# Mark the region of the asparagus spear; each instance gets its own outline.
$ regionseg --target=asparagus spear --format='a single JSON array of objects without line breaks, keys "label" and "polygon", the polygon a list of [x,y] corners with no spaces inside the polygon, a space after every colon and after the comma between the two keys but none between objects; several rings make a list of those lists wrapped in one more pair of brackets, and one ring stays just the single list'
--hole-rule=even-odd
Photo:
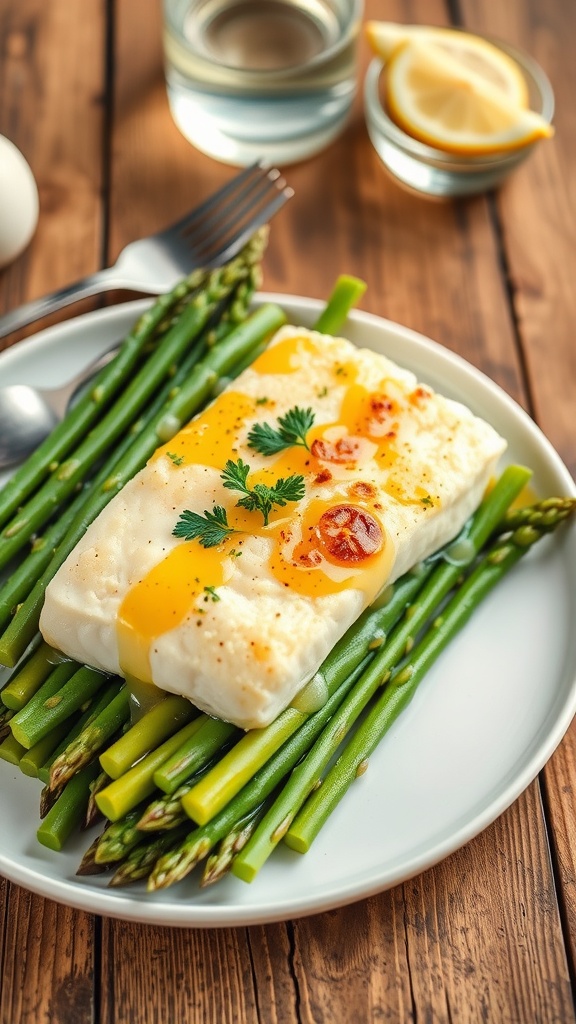
[{"label": "asparagus spear", "polygon": [[20,760],[19,765],[20,769],[23,773],[32,777],[38,778],[38,774],[41,767],[56,749],[59,744],[68,734],[70,730],[70,720],[64,720],[29,748]]},{"label": "asparagus spear", "polygon": [[[478,605],[502,578],[543,535],[554,528],[554,515],[546,515],[546,523],[538,522],[538,517],[525,512],[524,525],[517,526],[511,533],[498,538],[430,627],[420,642],[397,670],[334,766],[328,773],[320,788],[310,796],[284,836],[287,845],[301,853],[306,852],[329,816],[354,780],[366,770],[368,758],[403,709],[408,705],[423,677],[452,638],[467,622]],[[556,526],[565,519],[566,506],[557,510]],[[576,500],[570,500],[568,508],[569,515],[576,511]],[[515,515],[509,520],[515,523]]]},{"label": "asparagus spear", "polygon": [[113,698],[122,682],[114,677],[110,684],[98,693],[95,697],[80,708],[80,715],[69,721],[69,727],[67,735],[41,767],[38,772],[39,779],[48,787],[50,776],[51,766],[69,744],[79,735],[81,731],[95,719]]},{"label": "asparagus spear", "polygon": [[71,832],[81,824],[90,795],[90,785],[100,770],[96,761],[81,770],[67,783],[60,796],[44,818],[37,831],[38,841],[43,845],[55,851],[61,850]]},{"label": "asparagus spear", "polygon": [[347,275],[342,275],[338,277],[324,309],[314,325],[314,329],[322,333],[334,335],[341,329],[351,308],[357,303],[366,290],[367,284],[358,278]]},{"label": "asparagus spear", "polygon": [[167,739],[138,762],[119,778],[115,779],[95,796],[97,806],[109,820],[116,821],[155,791],[153,777],[156,770],[186,739],[195,726],[194,722],[189,723]]},{"label": "asparagus spear", "polygon": [[152,840],[140,843],[130,851],[116,870],[109,883],[110,887],[119,887],[147,877],[160,857],[168,851],[177,847],[188,831],[188,826],[184,825],[173,831],[161,833]]},{"label": "asparagus spear", "polygon": [[[13,729],[17,715],[34,715],[42,712],[47,701],[51,701],[68,680],[72,677],[78,666],[73,662],[64,661],[55,666],[36,691],[11,720],[11,729]],[[23,737],[15,737],[22,743]]]},{"label": "asparagus spear", "polygon": [[81,862],[76,871],[76,876],[86,876],[105,873],[108,869],[108,865],[104,864],[99,864],[94,860],[100,837],[96,837],[84,854]]},{"label": "asparagus spear", "polygon": [[[184,809],[194,821],[204,824],[219,811],[258,769],[277,746],[305,720],[306,715],[289,708],[268,727],[246,735],[191,791],[183,800]],[[417,601],[412,603],[409,616],[394,634],[394,644],[389,640],[376,656],[367,671],[366,690],[369,695],[375,692],[385,674],[395,665],[426,619],[453,587],[462,571],[462,564],[457,565],[440,560],[422,589]],[[468,563],[471,563],[506,510],[530,477],[530,471],[523,467],[511,466],[506,469],[493,489],[477,510],[467,530],[468,548]]]},{"label": "asparagus spear", "polygon": [[0,744],[0,758],[14,765],[19,765],[20,760],[27,749],[15,739],[10,731]]},{"label": "asparagus spear", "polygon": [[46,642],[41,642],[33,651],[23,664],[18,666],[2,691],[2,702],[8,707],[15,711],[20,710],[40,688],[48,676],[53,670],[59,659],[55,651]]},{"label": "asparagus spear", "polygon": [[6,708],[0,710],[0,743],[10,735],[10,720],[13,715],[13,710]]},{"label": "asparagus spear", "polygon": [[82,830],[87,830],[103,818],[102,814],[98,808],[95,800],[96,794],[102,790],[108,784],[110,780],[106,773],[101,771],[90,784],[90,794],[84,818],[81,824]]},{"label": "asparagus spear", "polygon": [[0,525],[4,525],[11,516],[48,473],[51,466],[61,460],[87,432],[93,422],[130,377],[143,351],[171,308],[203,282],[205,275],[196,270],[189,278],[178,283],[172,291],[159,297],[150,309],[141,316],[125,339],[117,356],[98,375],[91,390],[83,396],[65,418],[51,433],[28,460],[16,471],[0,493]]},{"label": "asparagus spear", "polygon": [[181,784],[172,794],[164,794],[150,803],[138,821],[137,827],[140,832],[147,832],[167,830],[171,829],[188,819],[182,807],[182,797],[192,788],[193,782]]},{"label": "asparagus spear", "polygon": [[261,241],[253,240],[239,256],[223,268],[211,272],[201,293],[194,297],[141,370],[124,390],[121,396],[98,424],[84,439],[67,460],[56,468],[43,486],[18,512],[16,516],[4,529],[0,537],[0,569],[24,546],[31,535],[39,529],[60,502],[67,497],[86,476],[91,466],[125,431],[148,399],[152,396],[174,364],[198,337],[214,315],[225,297],[231,294],[240,280],[246,279],[252,264],[261,257]]},{"label": "asparagus spear", "polygon": [[104,864],[122,860],[130,849],[142,840],[142,836],[136,827],[142,812],[142,808],[135,808],[130,811],[118,821],[109,824],[99,838],[94,855],[95,863]]},{"label": "asparagus spear", "polygon": [[174,794],[188,778],[208,763],[216,753],[225,749],[229,740],[241,732],[235,726],[203,714],[196,719],[197,728],[187,740],[154,774],[154,782],[166,795]]},{"label": "asparagus spear", "polygon": [[200,714],[186,698],[170,695],[162,698],[153,706],[114,744],[102,753],[100,761],[102,767],[112,779],[118,779],[143,757],[152,751],[167,738],[171,736],[184,725]]},{"label": "asparagus spear", "polygon": [[515,530],[522,525],[533,525],[543,533],[555,530],[560,523],[571,516],[574,510],[574,498],[549,497],[531,505],[516,509],[509,510],[499,526],[499,533]]},{"label": "asparagus spear", "polygon": [[150,891],[166,887],[184,878],[239,821],[263,802],[295,765],[313,742],[360,674],[366,663],[366,658],[340,686],[321,709],[311,715],[303,724],[254,776],[234,798],[208,823],[189,832],[180,844],[158,860],[149,878],[148,885]]},{"label": "asparagus spear", "polygon": [[64,685],[46,699],[42,700],[44,686],[24,708],[15,715],[11,722],[11,726],[14,737],[29,749],[74,712],[80,709],[84,703],[92,698],[109,679],[107,675],[99,671],[83,666],[79,668],[76,663],[65,663],[57,668],[53,674],[73,670]]},{"label": "asparagus spear", "polygon": [[247,844],[264,815],[267,804],[263,803],[238,822],[222,840],[217,851],[209,856],[206,861],[200,883],[200,887],[206,887],[220,881],[231,869],[234,861]]},{"label": "asparagus spear", "polygon": [[93,757],[130,717],[130,699],[128,689],[118,681],[115,688],[116,692],[110,701],[95,719],[87,725],[77,737],[71,741],[63,752],[56,758],[51,767],[49,785],[50,789],[56,789],[65,784],[72,775],[91,761]]},{"label": "asparagus spear", "polygon": [[[188,820],[182,806],[182,799],[198,780],[209,769],[205,767],[193,773],[175,790],[169,793],[164,793],[149,803],[138,822],[137,827],[139,831],[146,832],[166,830],[172,829],[184,821]],[[154,783],[158,773],[154,773]]]},{"label": "asparagus spear", "polygon": [[48,786],[45,785],[41,790],[39,804],[39,816],[41,820],[44,819],[56,802],[61,794],[61,791],[49,790]]},{"label": "asparagus spear", "polygon": [[210,398],[219,376],[229,372],[244,355],[285,321],[285,316],[281,308],[268,303],[238,326],[219,344],[215,345],[195,367],[177,392],[141,433],[125,455],[115,466],[113,474],[84,505],[45,571],[37,581],[0,640],[0,663],[14,665],[36,632],[47,584],[93,520],[117,492],[145,463],[160,443],[167,440]]}]

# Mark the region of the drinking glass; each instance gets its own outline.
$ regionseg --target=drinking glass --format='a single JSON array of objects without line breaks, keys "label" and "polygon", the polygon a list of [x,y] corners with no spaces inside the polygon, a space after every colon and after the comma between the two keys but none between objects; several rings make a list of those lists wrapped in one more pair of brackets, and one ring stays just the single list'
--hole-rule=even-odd
[{"label": "drinking glass", "polygon": [[164,0],[164,46],[166,79],[170,108],[177,126],[195,147],[220,161],[243,166],[258,159],[280,164],[308,158],[326,146],[344,129],[357,85],[356,46],[362,14],[362,0]]}]

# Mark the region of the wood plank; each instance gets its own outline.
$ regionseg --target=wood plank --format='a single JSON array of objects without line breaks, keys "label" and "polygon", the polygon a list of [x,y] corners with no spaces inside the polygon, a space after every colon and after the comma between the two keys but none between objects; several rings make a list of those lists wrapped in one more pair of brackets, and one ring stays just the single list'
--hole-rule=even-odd
[{"label": "wood plank", "polygon": [[576,68],[566,39],[574,39],[576,32],[576,7],[559,0],[544,4],[535,0],[516,0],[493,7],[476,0],[461,0],[465,24],[478,31],[488,31],[526,50],[540,63],[551,79],[556,96],[555,139],[538,147],[498,196],[498,208],[501,219],[514,304],[536,419],[572,471],[576,472],[576,456],[573,439],[573,399],[576,382],[576,347],[574,343],[574,324],[576,320],[576,290],[573,282],[576,245],[576,199],[570,187],[576,150],[573,122],[573,97],[576,86]]},{"label": "wood plank", "polygon": [[[30,164],[39,188],[40,212],[37,230],[27,250],[0,275],[0,311],[69,283],[98,268],[101,257],[103,163],[102,159],[103,99],[105,80],[104,53],[104,11],[98,0],[90,0],[78,6],[59,0],[47,5],[38,0],[23,0],[3,7],[1,28],[7,58],[0,63],[0,90],[3,98],[0,131],[19,147]],[[0,350],[17,339],[19,335],[0,341]],[[88,308],[86,303],[74,312]]]},{"label": "wood plank", "polygon": [[[2,98],[0,130],[22,150],[33,170],[40,192],[40,217],[37,231],[27,251],[0,275],[0,308],[8,309],[97,268],[101,249],[102,125],[104,13],[99,0],[87,0],[81,5],[71,5],[65,0],[54,0],[48,6],[38,0],[20,0],[16,3],[3,4],[0,19],[3,58],[0,64],[0,91]],[[17,886],[4,885],[1,894],[2,934],[3,940],[1,1021],[5,1024],[36,1024],[40,1021],[57,1021],[63,1024],[90,1024],[94,1018],[93,981],[93,930],[91,917],[34,896]],[[0,345],[4,347],[16,339],[12,336]]]},{"label": "wood plank", "polygon": [[[576,33],[576,8],[557,0],[544,4],[531,0],[516,1],[490,8],[489,20],[485,5],[474,0],[463,0],[465,22],[477,30],[490,31],[526,49],[538,60],[551,79],[556,98],[555,139],[537,150],[498,199],[520,338],[527,369],[534,413],[539,424],[556,447],[574,475],[576,468],[576,455],[573,436],[573,410],[576,381],[576,349],[574,345],[574,325],[576,321],[576,293],[573,282],[576,245],[576,198],[570,186],[576,149],[573,127],[573,97],[576,86],[576,69],[571,48],[564,43]],[[572,972],[576,972],[576,812],[572,793],[576,769],[576,728],[574,724],[544,771],[546,805],[557,871]]]},{"label": "wood plank", "polygon": [[2,915],[4,943],[2,961],[2,991],[0,999],[0,1024],[38,1024],[43,1021],[65,1024],[94,1024],[93,959],[93,922],[91,917],[37,896],[12,884]]},{"label": "wood plank", "polygon": [[161,928],[104,920],[102,932],[102,979],[100,1024],[132,1024],[136,1021],[144,1021],[148,1024],[183,1021],[187,1024],[260,1024],[256,1010],[251,959],[245,929],[202,930]]},{"label": "wood plank", "polygon": [[[288,949],[277,926],[251,930],[258,994],[265,997],[260,1007],[261,1020],[300,1021],[304,1024],[355,1024],[359,1021],[384,1020],[401,1024],[411,1019],[475,1024],[479,1019],[507,1024],[536,1019],[543,1022],[574,1020],[570,989],[544,832],[540,826],[539,788],[534,784],[512,809],[475,840],[433,869],[368,901],[315,917],[293,922],[287,927],[291,943]],[[289,999],[291,973],[296,987],[297,1011],[293,1011]],[[275,1017],[273,1010],[281,1004],[284,1016]]]},{"label": "wood plank", "polygon": [[576,968],[576,822],[575,801],[576,757],[576,725],[572,724],[565,738],[547,765],[543,773],[543,784],[546,811],[550,829],[550,837],[557,876],[559,891],[558,895],[562,908],[565,924],[564,932],[572,973]]},{"label": "wood plank", "polygon": [[575,1020],[572,999],[545,834],[542,828],[539,790],[535,784],[489,830],[430,873],[406,885],[409,927],[408,939],[415,1000],[422,996],[436,1007],[437,1019],[465,1021],[494,1020],[499,1022]]}]

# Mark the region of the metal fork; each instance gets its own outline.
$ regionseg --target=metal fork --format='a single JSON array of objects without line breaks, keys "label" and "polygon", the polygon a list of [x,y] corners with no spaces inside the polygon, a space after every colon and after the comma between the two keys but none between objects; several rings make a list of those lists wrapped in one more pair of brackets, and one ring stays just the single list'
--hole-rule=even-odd
[{"label": "metal fork", "polygon": [[255,230],[268,221],[293,194],[277,169],[267,169],[259,163],[245,169],[201,205],[164,231],[128,244],[121,252],[115,264],[86,277],[69,286],[27,303],[0,317],[0,338],[81,298],[114,289],[123,289],[154,294],[168,290],[181,278],[197,267],[211,268],[222,264],[237,254]]}]

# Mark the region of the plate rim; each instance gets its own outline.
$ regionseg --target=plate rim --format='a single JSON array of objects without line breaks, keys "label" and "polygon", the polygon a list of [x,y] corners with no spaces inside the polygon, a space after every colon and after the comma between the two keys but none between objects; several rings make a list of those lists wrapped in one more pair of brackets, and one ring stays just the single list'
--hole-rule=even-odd
[{"label": "plate rim", "polygon": [[[404,863],[401,871],[391,868],[369,881],[353,880],[316,899],[310,895],[295,901],[289,898],[278,899],[267,908],[246,906],[214,905],[157,901],[146,896],[126,898],[115,892],[113,896],[98,887],[88,888],[66,879],[58,879],[10,859],[0,848],[0,869],[5,877],[37,894],[76,909],[102,916],[148,924],[181,927],[233,927],[272,923],[325,912],[375,895],[418,875],[462,847],[496,820],[524,791],[539,773],[563,738],[576,712],[576,672],[562,707],[529,761],[484,809],[470,816],[460,828]],[[410,340],[419,352],[431,352],[440,360],[445,359],[470,381],[490,393],[519,420],[521,426],[539,446],[554,472],[562,479],[568,494],[576,495],[576,485],[563,461],[551,443],[531,417],[501,386],[463,357],[416,330],[366,311],[355,309],[350,313],[349,322],[369,325]],[[78,315],[44,329],[0,353],[0,368],[22,359],[23,345],[30,358],[35,349],[44,349],[58,342],[66,343],[85,323],[113,322],[119,317],[136,318],[154,299],[142,298],[107,306]],[[268,300],[292,308],[296,306],[312,314],[322,308],[323,300],[279,292],[259,292],[254,297],[255,305]]]}]

